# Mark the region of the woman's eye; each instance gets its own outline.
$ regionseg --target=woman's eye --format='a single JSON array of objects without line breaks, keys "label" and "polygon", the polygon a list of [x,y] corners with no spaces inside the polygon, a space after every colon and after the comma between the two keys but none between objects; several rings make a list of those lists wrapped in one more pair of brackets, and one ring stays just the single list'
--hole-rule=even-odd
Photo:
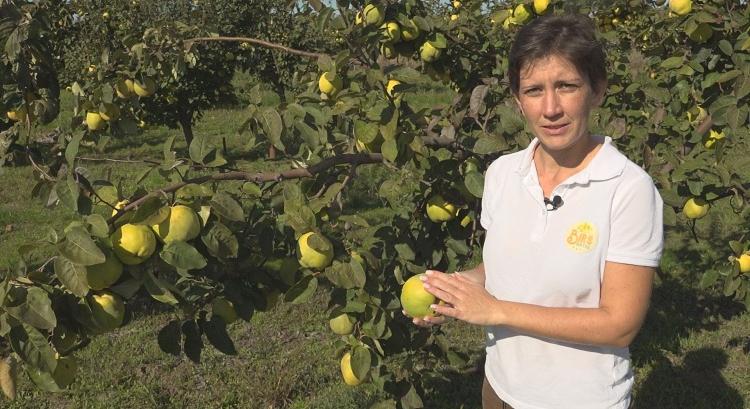
[{"label": "woman's eye", "polygon": [[530,88],[525,91],[525,94],[531,96],[538,95],[541,93],[541,89],[539,88]]},{"label": "woman's eye", "polygon": [[560,89],[565,90],[574,90],[578,88],[577,84],[565,83],[560,85]]}]

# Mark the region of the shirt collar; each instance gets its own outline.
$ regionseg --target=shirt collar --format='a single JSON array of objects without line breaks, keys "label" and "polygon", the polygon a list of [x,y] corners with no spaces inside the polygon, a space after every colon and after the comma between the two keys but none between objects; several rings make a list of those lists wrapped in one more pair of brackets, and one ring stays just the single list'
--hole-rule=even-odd
[{"label": "shirt collar", "polygon": [[[585,169],[570,177],[565,183],[572,183],[585,184],[592,180],[599,181],[607,180],[618,176],[622,173],[627,162],[627,158],[619,152],[612,142],[612,138],[607,136],[602,146]],[[524,149],[520,163],[516,171],[520,176],[527,176],[533,163],[533,154],[539,142],[538,138],[534,138],[526,149]]]}]

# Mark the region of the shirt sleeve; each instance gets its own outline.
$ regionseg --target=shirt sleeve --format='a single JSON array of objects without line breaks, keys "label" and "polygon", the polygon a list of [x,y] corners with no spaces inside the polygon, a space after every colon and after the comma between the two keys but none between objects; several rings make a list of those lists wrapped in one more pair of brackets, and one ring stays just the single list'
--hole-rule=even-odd
[{"label": "shirt sleeve", "polygon": [[644,172],[619,186],[615,195],[612,207],[612,222],[606,260],[621,263],[654,267],[658,267],[663,247],[663,202],[650,177]]}]

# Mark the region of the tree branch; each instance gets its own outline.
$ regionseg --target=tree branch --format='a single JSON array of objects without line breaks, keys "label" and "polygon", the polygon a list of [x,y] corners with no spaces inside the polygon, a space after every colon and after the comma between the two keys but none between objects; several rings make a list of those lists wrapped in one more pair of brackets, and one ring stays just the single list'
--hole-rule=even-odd
[{"label": "tree branch", "polygon": [[211,41],[228,42],[244,42],[267,48],[275,49],[300,56],[316,59],[327,55],[325,54],[305,51],[296,49],[279,44],[263,40],[245,37],[228,37],[219,36],[215,37],[198,37],[184,40],[184,43],[188,46],[194,42],[207,42]]}]

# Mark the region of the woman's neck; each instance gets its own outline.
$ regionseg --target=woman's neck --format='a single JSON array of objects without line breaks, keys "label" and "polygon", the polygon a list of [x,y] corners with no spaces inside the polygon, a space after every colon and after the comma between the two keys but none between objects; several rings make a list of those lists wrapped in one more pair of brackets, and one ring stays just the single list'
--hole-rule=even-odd
[{"label": "woman's neck", "polygon": [[603,142],[603,137],[589,135],[581,140],[579,143],[564,150],[554,151],[547,150],[542,144],[537,144],[534,154],[534,161],[538,177],[546,195],[559,184],[569,177],[585,168],[593,158]]}]

